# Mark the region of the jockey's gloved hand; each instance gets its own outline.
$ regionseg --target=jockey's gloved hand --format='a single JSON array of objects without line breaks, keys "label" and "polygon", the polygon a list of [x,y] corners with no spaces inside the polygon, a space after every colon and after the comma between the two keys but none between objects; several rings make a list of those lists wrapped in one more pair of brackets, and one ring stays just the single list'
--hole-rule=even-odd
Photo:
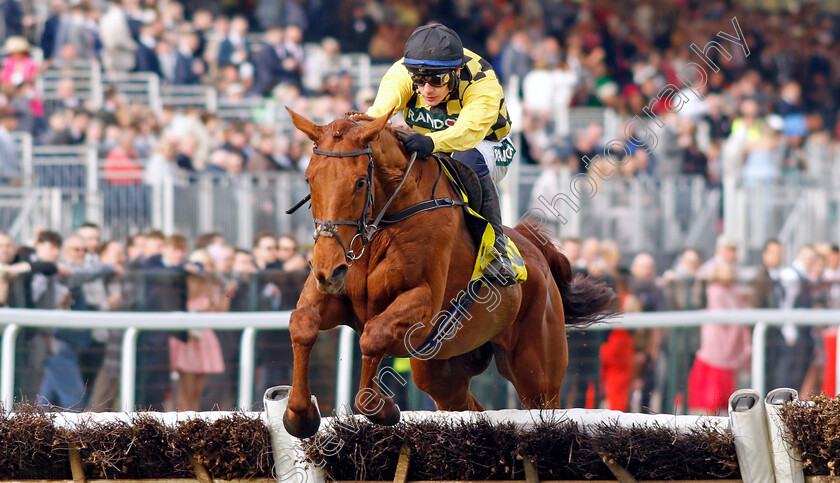
[{"label": "jockey's gloved hand", "polygon": [[432,153],[434,149],[434,142],[431,137],[418,133],[413,133],[403,138],[403,143],[406,149],[409,154],[416,153],[418,158],[423,159],[427,159]]}]

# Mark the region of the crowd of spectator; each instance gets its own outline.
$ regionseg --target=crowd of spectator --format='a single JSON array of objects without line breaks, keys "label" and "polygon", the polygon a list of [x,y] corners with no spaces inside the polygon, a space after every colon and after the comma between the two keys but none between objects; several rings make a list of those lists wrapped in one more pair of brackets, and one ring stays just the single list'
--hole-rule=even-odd
[{"label": "crowd of spectator", "polygon": [[[58,76],[55,98],[45,102],[37,80],[46,67],[58,70],[83,61],[98,61],[105,73],[149,72],[158,76],[163,85],[213,85],[223,100],[257,96],[271,96],[277,86],[280,97],[291,103],[305,91],[313,110],[321,110],[320,118],[334,117],[357,107],[347,80],[350,74],[333,70],[331,58],[339,53],[337,41],[327,38],[309,59],[304,59],[302,29],[296,25],[270,24],[264,33],[255,33],[246,15],[215,15],[203,7],[191,11],[189,20],[184,15],[184,6],[178,2],[117,1],[100,4],[87,1],[53,0],[46,21],[28,30],[31,35],[9,35],[22,29],[7,29],[0,99],[0,152],[3,156],[0,171],[3,180],[19,183],[21,167],[8,131],[23,131],[32,134],[36,143],[55,145],[85,145],[94,147],[105,164],[105,179],[127,185],[160,178],[164,170],[179,168],[188,172],[230,173],[299,170],[306,166],[309,141],[302,136],[282,136],[269,120],[258,122],[246,115],[241,120],[221,121],[215,114],[199,108],[153,110],[150,106],[131,101],[113,85],[105,88],[101,107],[78,93],[79,83],[68,73]],[[42,63],[32,54],[33,44],[44,54]],[[253,42],[255,36],[264,41]]]},{"label": "crowd of spectator", "polygon": [[[157,230],[122,241],[101,241],[99,226],[86,222],[67,238],[50,231],[40,231],[29,246],[17,246],[11,236],[0,234],[0,306],[25,308],[109,311],[169,311],[212,312],[293,309],[308,271],[306,257],[293,237],[261,232],[249,248],[231,246],[217,233],[204,234],[191,243],[181,235],[165,236]],[[563,407],[602,407],[625,411],[672,411],[711,414],[726,412],[728,396],[737,388],[750,385],[751,327],[707,324],[697,328],[585,330],[569,332],[570,364],[561,394]],[[840,247],[823,243],[803,246],[789,266],[783,266],[781,243],[768,239],[758,266],[748,267],[737,264],[737,243],[725,236],[720,236],[714,253],[706,261],[698,249],[685,249],[673,265],[663,271],[648,252],[624,261],[614,241],[567,238],[560,245],[576,271],[605,282],[616,290],[623,313],[670,310],[719,310],[748,308],[840,308]],[[141,331],[138,342],[137,405],[142,408],[191,410],[235,407],[241,331],[190,330]],[[117,410],[122,330],[25,329],[18,342],[16,394],[27,400],[69,409]],[[833,394],[837,329],[788,325],[767,328],[766,387],[793,387],[806,399],[822,391]],[[291,344],[286,331],[267,331],[258,339],[257,401],[263,389],[292,381]],[[319,383],[331,387],[333,375],[325,374]]]},{"label": "crowd of spectator", "polygon": [[[612,173],[605,161],[604,145],[611,141],[595,125],[575,136],[568,136],[568,110],[570,106],[610,107],[617,113],[620,138],[630,153],[617,170],[621,177],[648,176],[699,175],[716,184],[726,176],[742,179],[746,185],[780,181],[795,173],[818,177],[835,170],[832,139],[836,139],[838,80],[835,37],[838,33],[836,17],[824,16],[814,4],[797,11],[772,12],[739,9],[728,2],[666,2],[650,1],[622,3],[592,1],[575,7],[565,2],[540,2],[544,10],[523,11],[525,25],[498,23],[487,42],[502,79],[520,76],[524,111],[523,126],[525,158],[546,166],[565,165],[575,172],[593,171],[583,156],[587,156],[602,173]],[[697,50],[707,51],[714,67],[708,67],[706,84],[698,89],[687,89],[679,74],[690,61],[706,67]],[[626,140],[628,133],[644,140],[641,129],[656,136],[641,149]],[[749,51],[718,36],[719,31],[738,36],[740,31]],[[667,85],[681,89],[678,97],[668,101]],[[623,129],[637,115],[642,121],[635,131]]]},{"label": "crowd of spectator", "polygon": [[[328,121],[352,109],[365,110],[375,94],[371,88],[355,89],[351,73],[339,69],[338,55],[358,51],[386,64],[401,56],[403,43],[415,26],[435,19],[457,30],[467,46],[490,60],[511,97],[521,98],[522,162],[545,166],[564,165],[578,172],[593,169],[581,159],[601,153],[607,140],[598,132],[570,133],[568,110],[577,106],[613,108],[622,127],[637,115],[657,134],[656,149],[638,149],[628,142],[630,155],[619,171],[624,176],[701,175],[714,184],[727,175],[740,177],[748,184],[783,180],[792,172],[818,176],[835,169],[833,140],[837,138],[839,23],[815,4],[792,10],[747,10],[726,1],[654,0],[615,3],[607,0],[506,2],[437,0],[431,2],[338,0],[313,2],[262,0],[253,4],[128,0],[106,2],[51,0],[49,12],[38,18],[22,3],[22,15],[7,16],[1,111],[43,143],[83,143],[95,145],[103,158],[118,157],[128,166],[157,154],[156,172],[163,163],[189,170],[257,171],[301,168],[306,164],[308,143],[301,136],[282,136],[266,121],[227,123],[206,112],[154,112],[110,90],[101,109],[80,100],[70,79],[60,84],[60,100],[43,103],[35,80],[43,68],[83,59],[97,59],[106,72],[154,72],[165,85],[214,85],[222,99],[270,96],[317,120]],[[661,91],[666,85],[685,86],[677,75],[687,63],[701,61],[690,45],[702,49],[715,39],[721,42],[707,52],[717,69],[709,68],[707,84],[693,92],[683,88],[683,105],[676,113]],[[737,37],[742,30],[745,48],[716,36],[721,31]],[[32,43],[41,47],[45,59],[40,66],[30,54]],[[15,179],[4,158],[2,176]]]},{"label": "crowd of spectator", "polygon": [[[294,237],[261,231],[250,248],[231,246],[216,232],[198,236],[191,252],[188,239],[180,235],[165,236],[157,231],[131,237],[123,243],[119,240],[101,241],[99,226],[87,222],[66,238],[53,231],[38,231],[30,246],[18,246],[10,236],[0,232],[0,307],[102,311],[173,311],[208,312],[286,310],[294,307],[308,272],[305,253],[301,253]],[[26,400],[68,409],[115,410],[119,388],[122,330],[86,329],[25,329],[19,339],[16,395]],[[241,332],[200,329],[185,331],[142,331],[138,340],[137,405],[142,408],[193,410],[213,407],[234,408]],[[287,332],[263,332],[258,343],[257,395],[272,385],[291,382],[291,349]],[[176,372],[174,389],[170,372]]]},{"label": "crowd of spectator", "polygon": [[[728,397],[737,388],[750,385],[751,326],[704,324],[699,328],[646,329],[630,330],[616,327],[607,333],[596,331],[570,332],[570,366],[562,394],[564,407],[604,407],[617,410],[684,411],[703,414],[726,414]],[[765,242],[760,265],[751,267],[737,264],[738,245],[729,237],[719,236],[714,254],[704,262],[701,252],[693,248],[685,249],[671,268],[659,272],[651,254],[640,253],[624,263],[615,244],[609,241],[565,239],[561,248],[573,264],[576,271],[604,281],[616,289],[623,313],[669,310],[728,310],[750,308],[840,308],[840,247],[824,243],[803,246],[789,266],[783,266],[782,246],[775,238]],[[766,373],[766,388],[787,387],[796,389],[805,398],[824,392],[834,394],[834,363],[837,332],[835,328],[797,326],[792,323],[768,328]]]}]

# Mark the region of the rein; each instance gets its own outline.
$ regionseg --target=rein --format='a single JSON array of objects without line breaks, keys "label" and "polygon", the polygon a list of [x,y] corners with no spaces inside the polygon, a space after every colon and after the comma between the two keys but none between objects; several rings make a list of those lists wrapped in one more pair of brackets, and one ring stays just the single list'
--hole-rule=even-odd
[{"label": "rein", "polygon": [[[399,184],[372,222],[369,222],[374,203],[372,184],[374,163],[370,146],[366,146],[364,149],[344,152],[329,151],[314,149],[313,153],[329,157],[344,158],[368,155],[368,174],[364,208],[359,219],[355,221],[347,220],[326,220],[314,219],[316,227],[313,236],[315,242],[321,236],[331,237],[335,238],[343,249],[348,266],[352,266],[353,262],[362,257],[367,246],[379,228],[380,224],[391,224],[399,222],[419,213],[439,208],[466,205],[463,201],[446,198],[435,198],[436,188],[443,169],[439,168],[438,176],[434,184],[432,195],[433,199],[418,203],[396,213],[388,218],[384,218],[385,213],[405,183],[416,160],[416,153],[412,154],[407,167]],[[357,227],[357,232],[347,246],[337,232],[338,225],[351,225]],[[304,204],[311,199],[311,193],[285,212],[291,215]],[[361,240],[362,246],[361,250],[357,253],[352,249],[357,239]]]}]

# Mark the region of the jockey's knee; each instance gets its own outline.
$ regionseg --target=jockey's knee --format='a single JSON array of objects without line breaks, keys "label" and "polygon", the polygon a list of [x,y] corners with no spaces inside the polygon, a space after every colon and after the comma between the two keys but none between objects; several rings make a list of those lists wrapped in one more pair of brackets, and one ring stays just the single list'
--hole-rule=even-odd
[{"label": "jockey's knee", "polygon": [[481,178],[489,174],[489,170],[484,157],[478,149],[475,148],[460,152],[453,153],[452,157],[457,160],[467,165],[476,172],[479,178]]}]

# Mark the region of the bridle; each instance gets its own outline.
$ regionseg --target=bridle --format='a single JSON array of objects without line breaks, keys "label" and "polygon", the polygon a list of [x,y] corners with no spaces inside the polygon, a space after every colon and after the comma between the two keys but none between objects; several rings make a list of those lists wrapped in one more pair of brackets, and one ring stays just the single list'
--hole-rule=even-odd
[{"label": "bridle", "polygon": [[[315,148],[312,153],[329,157],[346,158],[367,155],[368,160],[365,201],[363,209],[359,219],[355,221],[345,220],[328,220],[314,219],[316,226],[313,237],[316,242],[319,237],[323,236],[335,238],[344,251],[348,266],[352,266],[353,262],[363,256],[366,247],[376,232],[386,210],[396,196],[405,181],[416,158],[416,154],[412,157],[400,184],[373,222],[369,222],[371,211],[374,205],[373,180],[373,164],[372,150],[368,144],[364,149],[344,152],[328,151]],[[357,227],[357,232],[346,246],[337,232],[338,225],[349,225]],[[362,244],[361,250],[357,253],[352,248],[358,239]]]},{"label": "bridle", "polygon": [[[363,256],[366,247],[378,227],[373,224],[369,224],[368,221],[373,204],[373,191],[372,187],[373,161],[371,148],[367,145],[364,149],[346,152],[325,151],[315,148],[312,153],[330,157],[345,158],[367,154],[368,160],[365,201],[361,216],[357,221],[339,221],[314,219],[315,225],[315,230],[313,237],[315,241],[321,236],[331,237],[335,238],[344,251],[348,266],[352,266],[353,262]],[[357,226],[357,232],[351,240],[348,249],[337,232],[337,225],[353,225]],[[362,247],[358,254],[354,253],[353,246],[357,239],[361,239]]]},{"label": "bridle", "polygon": [[[373,181],[373,162],[372,151],[369,145],[360,150],[342,152],[313,149],[313,153],[328,157],[345,158],[367,155],[368,159],[365,201],[362,212],[358,220],[323,220],[315,218],[315,229],[313,237],[316,242],[320,236],[335,238],[344,252],[348,266],[352,266],[353,262],[362,257],[367,246],[371,239],[377,231],[387,209],[396,197],[405,182],[416,159],[416,152],[411,157],[400,184],[372,222],[370,222],[370,215],[374,204]],[[357,227],[357,232],[347,246],[337,232],[338,225],[349,225]],[[301,205],[311,198],[311,193],[286,212],[290,214],[297,210]],[[358,253],[352,248],[358,239],[363,245]]]},{"label": "bridle", "polygon": [[[367,246],[379,228],[379,224],[389,224],[401,221],[413,215],[421,212],[448,206],[463,206],[467,204],[462,201],[445,198],[434,198],[434,194],[442,173],[441,167],[432,192],[433,199],[415,204],[385,219],[385,213],[402,188],[416,160],[416,153],[412,154],[407,167],[399,184],[391,196],[381,209],[374,219],[370,221],[371,212],[374,206],[373,181],[373,171],[374,165],[371,148],[368,144],[364,149],[342,152],[322,150],[315,148],[312,153],[328,157],[345,158],[367,155],[368,159],[365,203],[361,214],[358,220],[328,220],[314,219],[315,227],[313,237],[316,242],[320,236],[331,237],[336,239],[344,252],[348,266],[352,266],[353,262],[362,257]],[[347,246],[338,234],[336,229],[340,225],[349,225],[357,227],[357,232]],[[285,212],[291,215],[304,204],[311,199],[311,193]],[[361,250],[357,253],[353,248],[358,239],[362,242]]]}]

